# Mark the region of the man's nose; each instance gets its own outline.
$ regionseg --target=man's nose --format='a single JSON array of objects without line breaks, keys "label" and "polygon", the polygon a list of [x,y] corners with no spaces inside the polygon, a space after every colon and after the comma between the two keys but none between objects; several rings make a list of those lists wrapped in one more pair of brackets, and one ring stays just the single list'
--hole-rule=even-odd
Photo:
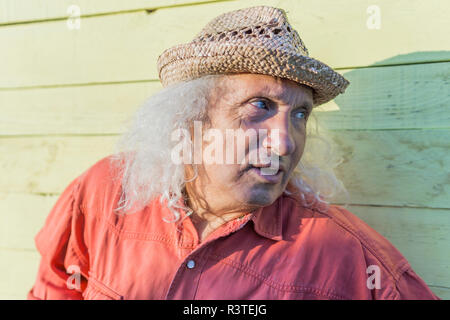
[{"label": "man's nose", "polygon": [[295,142],[292,136],[290,119],[284,114],[282,114],[274,117],[268,121],[267,128],[267,135],[264,140],[263,145],[280,156],[286,156],[292,154],[295,150]]}]

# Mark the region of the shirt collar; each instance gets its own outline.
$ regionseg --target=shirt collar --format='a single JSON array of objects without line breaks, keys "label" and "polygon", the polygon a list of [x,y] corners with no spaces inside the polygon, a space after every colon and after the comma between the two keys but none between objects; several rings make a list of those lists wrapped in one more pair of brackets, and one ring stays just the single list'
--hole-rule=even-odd
[{"label": "shirt collar", "polygon": [[251,219],[254,223],[254,228],[255,232],[264,237],[274,240],[278,241],[283,240],[283,236],[282,232],[283,228],[282,222],[283,224],[283,195],[281,195],[275,202],[268,206],[262,208],[256,211],[253,215]]},{"label": "shirt collar", "polygon": [[[252,220],[253,222],[255,232],[264,237],[270,239],[278,241],[283,240],[283,236],[282,232],[283,228],[282,221],[283,223],[283,195],[282,195],[270,205],[259,209],[254,212],[249,220]],[[185,218],[186,214],[185,210],[181,210],[181,219]],[[184,202],[182,199],[177,202],[180,207],[184,206]],[[246,218],[245,221],[249,221]]]}]

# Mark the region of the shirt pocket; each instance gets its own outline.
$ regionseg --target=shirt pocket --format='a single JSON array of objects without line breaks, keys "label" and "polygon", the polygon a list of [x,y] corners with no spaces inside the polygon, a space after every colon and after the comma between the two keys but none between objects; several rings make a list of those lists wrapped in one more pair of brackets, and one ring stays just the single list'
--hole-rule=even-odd
[{"label": "shirt pocket", "polygon": [[124,297],[98,280],[92,276],[89,276],[87,286],[83,293],[83,298],[86,300],[123,300]]}]

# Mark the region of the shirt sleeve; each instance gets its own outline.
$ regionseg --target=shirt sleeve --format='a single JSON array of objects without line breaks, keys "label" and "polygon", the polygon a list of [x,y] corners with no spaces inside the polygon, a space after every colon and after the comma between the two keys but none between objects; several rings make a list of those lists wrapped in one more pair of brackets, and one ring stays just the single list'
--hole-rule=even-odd
[{"label": "shirt sleeve", "polygon": [[78,193],[79,185],[79,177],[69,184],[60,196],[47,217],[44,225],[35,237],[35,244],[41,256],[38,272],[34,285],[28,293],[27,299],[32,300],[67,300],[83,299],[82,293],[87,284],[88,262],[87,249],[83,241],[84,218],[79,201]]},{"label": "shirt sleeve", "polygon": [[434,294],[424,281],[410,268],[405,271],[397,282],[397,288],[398,294],[397,299],[402,300],[442,300],[438,296]]}]

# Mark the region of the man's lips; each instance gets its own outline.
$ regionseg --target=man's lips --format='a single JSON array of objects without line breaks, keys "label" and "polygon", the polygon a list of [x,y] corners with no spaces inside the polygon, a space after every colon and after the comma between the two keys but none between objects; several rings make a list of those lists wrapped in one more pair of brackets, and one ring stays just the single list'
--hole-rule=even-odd
[{"label": "man's lips", "polygon": [[[270,162],[269,164],[249,164],[245,167],[244,171],[251,170],[249,169],[255,168],[259,169],[264,168],[270,168],[271,166]],[[281,171],[286,172],[285,166],[281,164],[278,165],[278,170],[275,172],[277,172]]]},{"label": "man's lips", "polygon": [[[257,179],[265,183],[277,184],[277,183],[281,182],[283,174],[286,172],[285,167],[281,165],[277,168],[274,168],[272,173],[270,170],[271,165],[269,164],[248,164],[246,168],[245,167],[245,172],[248,172],[252,175]],[[264,168],[266,168],[265,172],[261,171]]]},{"label": "man's lips", "polygon": [[280,182],[281,182],[284,171],[280,170],[268,173],[266,172],[262,172],[263,167],[259,167],[251,166],[247,171],[250,175],[254,176],[257,179],[264,183],[276,184]]}]

